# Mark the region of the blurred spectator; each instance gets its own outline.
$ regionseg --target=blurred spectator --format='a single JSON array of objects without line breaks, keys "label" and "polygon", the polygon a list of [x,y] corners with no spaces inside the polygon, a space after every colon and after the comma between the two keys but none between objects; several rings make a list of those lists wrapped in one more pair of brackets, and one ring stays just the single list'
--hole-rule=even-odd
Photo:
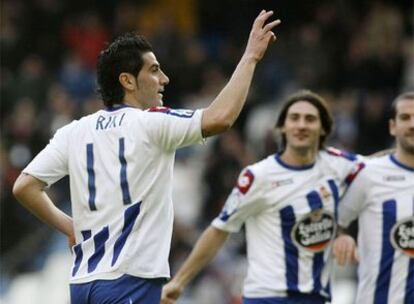
[{"label": "blurred spectator", "polygon": [[205,162],[205,169],[203,179],[205,198],[203,202],[201,213],[200,223],[202,227],[211,222],[220,212],[227,198],[233,187],[242,168],[248,164],[252,163],[255,159],[242,140],[241,136],[236,131],[230,130],[215,140]]},{"label": "blurred spectator", "polygon": [[388,108],[387,101],[387,96],[378,92],[367,92],[367,94],[361,99],[356,112],[357,116],[358,133],[356,147],[356,151],[361,154],[368,155],[388,147],[391,142],[389,136],[384,135],[388,133],[388,114],[386,110]]},{"label": "blurred spectator", "polygon": [[62,30],[63,42],[79,56],[83,65],[88,69],[94,71],[99,53],[103,48],[109,37],[108,29],[103,25],[98,15],[94,12],[87,12],[69,21]]},{"label": "blurred spectator", "polygon": [[93,70],[87,69],[85,65],[80,56],[76,53],[68,53],[63,59],[63,63],[60,72],[59,79],[60,83],[70,95],[74,102],[80,103],[94,94],[95,90],[95,74]]}]

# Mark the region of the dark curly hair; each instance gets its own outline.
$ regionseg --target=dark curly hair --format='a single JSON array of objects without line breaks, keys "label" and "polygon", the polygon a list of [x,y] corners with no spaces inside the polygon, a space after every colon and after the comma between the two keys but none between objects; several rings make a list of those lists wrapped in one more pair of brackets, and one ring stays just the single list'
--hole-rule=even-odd
[{"label": "dark curly hair", "polygon": [[98,90],[105,106],[110,107],[114,105],[112,104],[122,103],[125,93],[123,88],[119,81],[119,75],[122,73],[128,73],[137,76],[143,65],[143,61],[142,56],[148,52],[152,52],[152,47],[145,37],[132,32],[120,36],[105,49],[101,51],[98,57],[97,68],[97,80]]},{"label": "dark curly hair", "polygon": [[[330,135],[333,128],[333,119],[332,114],[329,109],[325,100],[319,95],[309,90],[301,90],[289,96],[285,102],[281,110],[275,126],[277,129],[281,129],[284,126],[288,111],[291,106],[297,102],[302,101],[306,101],[308,102],[317,108],[320,118],[322,127],[326,134],[320,136],[319,149],[323,149],[326,138]],[[282,152],[286,146],[286,137],[282,133]]]}]

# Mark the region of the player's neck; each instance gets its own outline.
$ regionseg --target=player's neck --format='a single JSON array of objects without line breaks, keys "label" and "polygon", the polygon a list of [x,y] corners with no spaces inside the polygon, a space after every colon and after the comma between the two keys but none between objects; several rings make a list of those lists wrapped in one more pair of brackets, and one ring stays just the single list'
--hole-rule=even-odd
[{"label": "player's neck", "polygon": [[123,104],[136,108],[141,109],[143,110],[144,108],[142,104],[133,96],[130,95],[126,93],[123,99]]},{"label": "player's neck", "polygon": [[303,166],[310,165],[314,163],[316,159],[316,155],[318,151],[317,149],[295,149],[291,147],[288,146],[281,156],[281,159],[287,164],[295,166]]},{"label": "player's neck", "polygon": [[414,154],[408,152],[399,147],[397,147],[395,154],[396,159],[403,164],[408,166],[414,168]]}]

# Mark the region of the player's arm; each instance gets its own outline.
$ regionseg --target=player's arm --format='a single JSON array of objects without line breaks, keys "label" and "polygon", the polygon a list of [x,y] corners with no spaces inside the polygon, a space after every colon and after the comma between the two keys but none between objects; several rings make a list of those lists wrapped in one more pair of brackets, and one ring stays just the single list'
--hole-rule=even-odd
[{"label": "player's arm", "polygon": [[369,180],[367,177],[365,164],[357,163],[355,169],[351,174],[350,185],[341,199],[338,208],[338,236],[334,241],[332,253],[341,267],[349,263],[354,262],[358,262],[358,257],[356,243],[353,237],[347,232],[346,228],[349,227],[350,223],[357,219],[361,212],[363,212],[366,198],[366,189],[369,189]]},{"label": "player's arm", "polygon": [[36,178],[24,173],[22,173],[17,179],[13,188],[13,194],[20,203],[33,214],[45,223],[65,234],[68,238],[70,247],[74,245],[75,241],[72,218],[63,212],[58,208],[55,205],[44,190],[46,185],[45,183]]},{"label": "player's arm", "polygon": [[161,304],[171,304],[175,302],[181,294],[183,290],[187,285],[216,255],[218,251],[223,245],[228,238],[229,232],[224,231],[211,226],[209,226],[203,233],[197,242],[191,253],[177,273],[170,282],[163,287],[162,294]]},{"label": "player's arm", "polygon": [[280,19],[266,24],[265,23],[274,12],[270,11],[267,12],[263,10],[254,21],[247,44],[245,51],[231,78],[227,84],[211,104],[203,111],[202,126],[202,131],[203,137],[211,136],[225,131],[231,127],[239,115],[243,106],[244,106],[255,68],[257,64],[262,58],[270,42],[276,41],[276,36],[271,30],[280,23]]}]

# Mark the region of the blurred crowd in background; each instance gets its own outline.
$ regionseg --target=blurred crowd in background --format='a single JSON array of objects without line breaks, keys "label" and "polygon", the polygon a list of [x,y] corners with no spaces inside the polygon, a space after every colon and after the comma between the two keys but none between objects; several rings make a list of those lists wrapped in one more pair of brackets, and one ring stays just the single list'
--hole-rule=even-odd
[{"label": "blurred crowd in background", "polygon": [[[223,135],[208,140],[206,146],[186,148],[177,154],[174,195],[176,216],[171,262],[173,272],[181,264],[200,232],[218,214],[242,167],[276,151],[273,129],[279,105],[287,94],[303,88],[311,89],[325,97],[333,110],[336,129],[328,144],[366,155],[389,147],[393,144],[388,134],[388,109],[393,98],[401,92],[414,89],[413,2],[407,1],[337,0],[333,1],[219,0],[63,1],[57,0],[3,0],[1,6],[0,48],[1,52],[0,81],[1,113],[0,175],[1,189],[0,219],[1,227],[1,292],[5,292],[11,281],[20,274],[39,270],[54,247],[54,233],[17,204],[11,193],[12,186],[19,173],[46,144],[57,129],[73,120],[103,107],[96,90],[95,77],[96,58],[102,48],[116,36],[127,31],[136,31],[150,40],[163,69],[170,79],[164,98],[165,106],[195,109],[207,106],[226,83],[242,54],[252,22],[261,9],[273,9],[283,24],[276,29],[278,39],[257,68],[246,106],[233,129]],[[236,235],[212,265],[195,282],[187,293],[198,293],[201,300],[207,297],[207,303],[216,303],[210,290],[214,289],[223,303],[237,303],[240,285],[244,247],[242,235]],[[48,191],[61,208],[70,213],[68,181],[64,179]]]}]

